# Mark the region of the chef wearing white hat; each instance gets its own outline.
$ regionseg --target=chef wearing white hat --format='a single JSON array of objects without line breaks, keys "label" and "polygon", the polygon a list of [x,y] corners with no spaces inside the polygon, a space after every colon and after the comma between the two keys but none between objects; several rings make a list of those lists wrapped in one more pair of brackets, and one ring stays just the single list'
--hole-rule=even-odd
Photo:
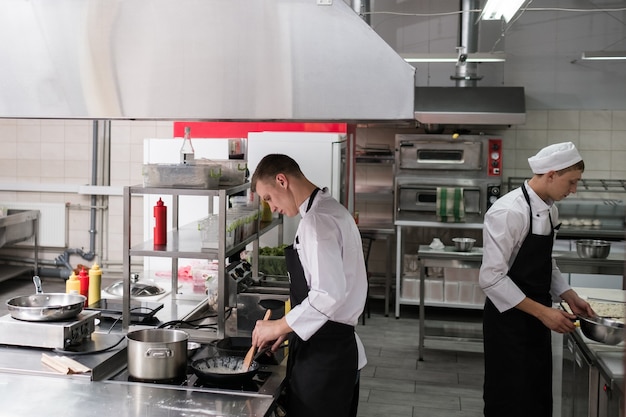
[{"label": "chef wearing white hat", "polygon": [[534,175],[520,187],[511,191],[495,202],[485,215],[483,231],[483,256],[479,281],[487,297],[485,305],[483,324],[485,361],[484,416],[552,417],[552,395],[551,330],[561,333],[574,332],[573,320],[576,316],[552,307],[552,300],[564,300],[575,314],[594,314],[591,308],[565,281],[552,257],[552,249],[558,224],[558,211],[554,203],[575,192],[584,170],[584,162],[573,143],[567,142],[547,146],[527,160]]}]

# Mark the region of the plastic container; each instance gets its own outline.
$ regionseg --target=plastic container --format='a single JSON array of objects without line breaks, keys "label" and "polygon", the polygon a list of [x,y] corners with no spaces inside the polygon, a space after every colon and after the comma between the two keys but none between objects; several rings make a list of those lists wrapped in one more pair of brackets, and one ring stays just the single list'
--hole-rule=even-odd
[{"label": "plastic container", "polygon": [[219,186],[234,186],[242,184],[246,182],[246,176],[248,173],[248,167],[247,160],[240,160],[232,159],[234,160],[208,159],[197,159],[195,164],[209,164],[214,166],[216,165],[220,168]]},{"label": "plastic container", "polygon": [[89,277],[89,282],[88,299],[87,304],[91,305],[98,302],[100,300],[101,296],[102,271],[97,263],[93,264],[88,273]]},{"label": "plastic container", "polygon": [[144,164],[143,169],[144,187],[170,187],[200,189],[213,189],[218,187],[221,174],[221,169],[219,165],[204,163],[200,164],[197,163],[193,165],[173,164]]},{"label": "plastic container", "polygon": [[153,236],[154,244],[159,246],[166,245],[167,241],[167,208],[160,197],[158,201],[153,208],[153,212],[155,220],[155,226],[153,230]]},{"label": "plastic container", "polygon": [[66,282],[66,293],[71,294],[76,294],[80,295],[80,288],[81,284],[77,275],[72,270],[72,274],[71,274]]},{"label": "plastic container", "polygon": [[80,295],[83,295],[85,298],[85,305],[86,307],[88,302],[89,282],[89,277],[87,269],[86,270],[84,267],[80,270],[78,278],[80,283]]},{"label": "plastic container", "polygon": [[259,271],[267,275],[274,276],[287,276],[287,269],[286,260],[284,256],[268,256],[260,255],[258,265]]}]

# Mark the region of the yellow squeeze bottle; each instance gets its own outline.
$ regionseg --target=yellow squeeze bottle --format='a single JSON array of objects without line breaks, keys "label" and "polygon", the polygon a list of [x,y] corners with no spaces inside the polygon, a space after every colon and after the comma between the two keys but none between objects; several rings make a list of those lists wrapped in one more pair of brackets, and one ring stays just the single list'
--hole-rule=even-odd
[{"label": "yellow squeeze bottle", "polygon": [[66,293],[71,294],[80,294],[80,282],[77,275],[72,270],[72,274],[71,274],[66,282]]},{"label": "yellow squeeze bottle", "polygon": [[101,287],[102,271],[96,262],[89,270],[89,279],[88,302],[88,306],[98,302],[101,297]]}]

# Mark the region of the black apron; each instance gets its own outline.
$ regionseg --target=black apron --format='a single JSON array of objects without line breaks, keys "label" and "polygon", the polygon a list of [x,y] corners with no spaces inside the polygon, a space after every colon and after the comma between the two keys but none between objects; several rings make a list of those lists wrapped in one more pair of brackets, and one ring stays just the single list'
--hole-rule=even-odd
[{"label": "black apron", "polygon": [[[552,417],[552,373],[551,332],[540,320],[516,308],[500,313],[487,297],[485,305],[483,322],[485,366],[484,399],[485,403],[484,416],[489,417]],[[532,234],[532,223],[533,217],[528,192],[522,184],[523,194],[529,206],[530,218],[529,231],[510,270],[508,275],[527,297],[546,306],[551,306],[550,292],[552,268],[552,253],[554,230],[550,216],[551,230],[550,236]]]},{"label": "black apron", "polygon": [[[329,320],[309,340],[304,341],[293,332],[289,339],[289,351],[287,367],[287,415],[291,417],[343,417],[356,416],[356,406],[358,402],[358,386],[357,379],[358,353],[353,326],[335,322]],[[284,250],[290,281],[290,300],[292,308],[299,305],[308,295],[309,290],[302,265],[296,249],[291,245]],[[311,193],[306,212],[308,212],[319,189]]]}]

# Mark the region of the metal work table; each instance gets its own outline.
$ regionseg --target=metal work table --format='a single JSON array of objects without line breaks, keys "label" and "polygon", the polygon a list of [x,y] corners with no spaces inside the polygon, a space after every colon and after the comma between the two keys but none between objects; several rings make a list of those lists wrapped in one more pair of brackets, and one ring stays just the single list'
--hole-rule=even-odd
[{"label": "metal work table", "polygon": [[0,402],[3,406],[2,415],[29,417],[39,417],[43,415],[74,417],[123,416],[164,417],[175,415],[218,416],[229,417],[268,416],[275,402],[271,396],[249,393],[244,394],[212,392],[211,393],[182,388],[162,387],[152,384],[108,382],[93,382],[61,377],[48,377],[33,375],[0,374]]},{"label": "metal work table", "polygon": [[[425,289],[426,267],[432,267],[468,268],[473,269],[480,268],[482,260],[482,248],[474,248],[468,252],[461,252],[455,251],[454,247],[446,247],[440,250],[431,249],[428,245],[420,245],[418,252],[418,256],[420,261],[420,283],[419,306],[419,341],[418,346],[419,360],[423,360],[423,355],[425,335]],[[399,316],[399,311],[396,311],[396,316]],[[450,307],[455,307],[451,304]]]},{"label": "metal work table", "polygon": [[[453,247],[446,247],[441,250],[432,249],[426,245],[420,245],[418,252],[420,263],[419,329],[419,359],[423,360],[423,355],[425,335],[425,289],[426,267],[468,268],[480,268],[482,262],[483,248],[474,248],[469,252],[456,252]],[[616,275],[624,274],[624,259],[622,254],[614,254],[605,259],[590,259],[578,257],[577,252],[565,251],[554,251],[553,256],[556,260],[560,270],[565,273],[571,272]],[[451,308],[458,307],[477,308],[471,305],[465,306],[450,304]],[[399,305],[396,301],[396,317],[399,316]]]},{"label": "metal work table", "polygon": [[[191,415],[236,417],[269,416],[273,411],[285,377],[285,364],[272,366],[272,374],[258,392],[249,392],[212,388],[165,385],[119,380],[114,377],[126,368],[127,360],[126,340],[109,352],[94,355],[68,355],[93,370],[86,374],[63,375],[52,371],[41,363],[41,353],[54,354],[53,350],[0,345],[0,401],[3,405],[3,415],[33,417],[41,415],[95,417],[103,415],[166,417],[174,415]],[[164,303],[164,308],[156,314],[162,322],[189,316],[206,304],[177,299],[171,293],[158,301]],[[100,324],[85,350],[93,350],[112,345],[125,335],[119,325],[108,335],[108,325]],[[217,338],[215,332],[185,329],[190,335],[190,340],[204,341]],[[130,330],[155,327],[140,324],[131,326]],[[35,395],[38,401],[31,401]]]},{"label": "metal work table", "polygon": [[386,242],[386,254],[387,260],[385,270],[385,288],[384,292],[385,310],[385,316],[389,316],[389,310],[391,289],[392,275],[393,243],[393,239],[395,235],[395,228],[393,224],[389,223],[360,222],[358,225],[359,230],[362,236],[368,236],[375,240],[380,240],[384,239]]}]

